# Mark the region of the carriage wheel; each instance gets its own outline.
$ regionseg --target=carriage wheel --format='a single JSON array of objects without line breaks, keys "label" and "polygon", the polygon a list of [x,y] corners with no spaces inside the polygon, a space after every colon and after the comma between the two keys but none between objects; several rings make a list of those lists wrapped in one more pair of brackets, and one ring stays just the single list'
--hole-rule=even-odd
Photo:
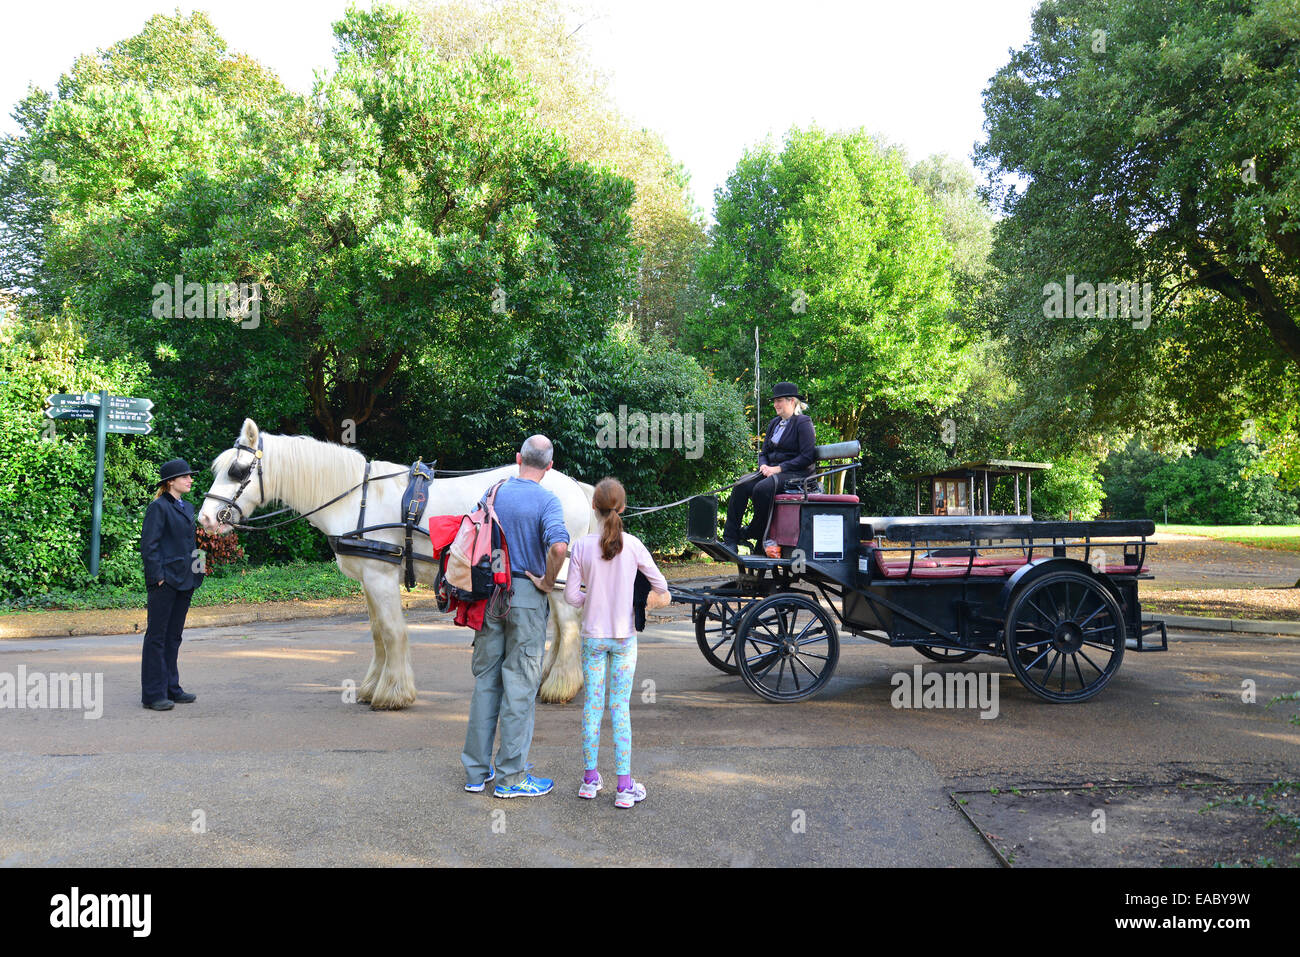
[{"label": "carriage wheel", "polygon": [[741,677],[752,690],[768,700],[782,702],[800,700],[817,692],[829,681],[838,660],[838,633],[830,616],[812,597],[784,592],[752,605],[737,626],[736,659]]},{"label": "carriage wheel", "polygon": [[740,672],[734,660],[734,640],[736,627],[748,605],[743,601],[720,600],[702,602],[694,613],[697,643],[706,660],[716,668],[731,676]]},{"label": "carriage wheel", "polygon": [[1034,580],[1017,592],[1011,602],[1006,623],[1005,648],[1008,663],[1022,684],[1036,695],[1051,702],[1071,702],[1087,700],[1099,692],[1119,667],[1125,650],[1126,628],[1118,602],[1099,581],[1083,573],[1063,570]]},{"label": "carriage wheel", "polygon": [[958,663],[967,661],[977,656],[981,652],[975,651],[962,651],[954,649],[941,647],[934,647],[926,645],[914,645],[915,649],[921,654],[931,660],[942,663]]}]

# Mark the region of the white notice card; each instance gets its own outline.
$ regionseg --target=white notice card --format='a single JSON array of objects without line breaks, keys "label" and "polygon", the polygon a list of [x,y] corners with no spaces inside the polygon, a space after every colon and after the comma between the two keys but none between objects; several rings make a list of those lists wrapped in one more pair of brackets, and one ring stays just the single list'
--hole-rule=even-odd
[{"label": "white notice card", "polygon": [[844,560],[843,517],[839,515],[827,514],[813,515],[813,560]]}]

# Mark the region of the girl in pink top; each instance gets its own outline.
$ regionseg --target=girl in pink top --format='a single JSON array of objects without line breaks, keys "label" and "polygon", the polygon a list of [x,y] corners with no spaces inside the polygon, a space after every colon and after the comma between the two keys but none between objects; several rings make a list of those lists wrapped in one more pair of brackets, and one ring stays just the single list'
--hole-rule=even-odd
[{"label": "girl in pink top", "polygon": [[624,532],[620,515],[626,503],[625,488],[615,478],[604,478],[596,485],[592,505],[601,520],[601,531],[582,537],[571,549],[564,598],[574,606],[585,607],[582,627],[585,692],[583,715],[583,746],[586,771],[578,796],[591,799],[603,787],[596,767],[607,669],[609,673],[609,706],[612,722],[618,783],[615,805],[624,809],[645,798],[645,787],[631,778],[630,767],[631,734],[629,708],[637,651],[633,612],[633,589],[638,570],[646,575],[655,594],[668,595],[667,583],[640,539]]}]

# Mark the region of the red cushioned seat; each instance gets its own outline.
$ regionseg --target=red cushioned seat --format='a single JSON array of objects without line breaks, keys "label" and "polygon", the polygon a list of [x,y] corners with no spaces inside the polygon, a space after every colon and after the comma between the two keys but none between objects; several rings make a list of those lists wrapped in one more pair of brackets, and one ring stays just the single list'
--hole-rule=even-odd
[{"label": "red cushioned seat", "polygon": [[[967,568],[947,566],[933,569],[919,568],[913,571],[912,577],[919,578],[959,578],[967,576]],[[970,577],[1000,577],[1008,575],[1013,570],[1007,566],[970,567],[969,573]]]},{"label": "red cushioned seat", "polygon": [[806,498],[801,494],[783,493],[775,496],[775,501],[779,503],[786,502],[828,503],[833,504],[860,504],[859,497],[855,495],[822,493],[811,493]]},{"label": "red cushioned seat", "polygon": [[1000,558],[986,557],[977,557],[971,562],[970,558],[959,556],[940,556],[935,559],[941,565],[957,565],[964,566],[970,563],[975,567],[985,567],[1000,566],[1017,567],[1027,564],[1027,559],[1022,556]]}]

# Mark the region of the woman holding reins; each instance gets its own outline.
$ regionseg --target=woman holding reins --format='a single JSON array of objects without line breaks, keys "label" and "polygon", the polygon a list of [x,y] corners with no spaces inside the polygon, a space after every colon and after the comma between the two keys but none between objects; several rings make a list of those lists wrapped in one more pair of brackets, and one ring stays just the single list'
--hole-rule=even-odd
[{"label": "woman holding reins", "polygon": [[[812,474],[816,453],[816,436],[811,418],[804,413],[808,404],[792,382],[778,382],[774,388],[772,398],[777,415],[770,421],[758,456],[759,470],[757,474],[738,483],[734,488],[729,501],[722,545],[737,554],[741,538],[760,539],[766,530],[775,495],[790,482],[805,478]],[[752,497],[754,507],[754,517],[750,526],[742,530],[741,525],[746,505]],[[759,550],[756,542],[752,550]]]}]

